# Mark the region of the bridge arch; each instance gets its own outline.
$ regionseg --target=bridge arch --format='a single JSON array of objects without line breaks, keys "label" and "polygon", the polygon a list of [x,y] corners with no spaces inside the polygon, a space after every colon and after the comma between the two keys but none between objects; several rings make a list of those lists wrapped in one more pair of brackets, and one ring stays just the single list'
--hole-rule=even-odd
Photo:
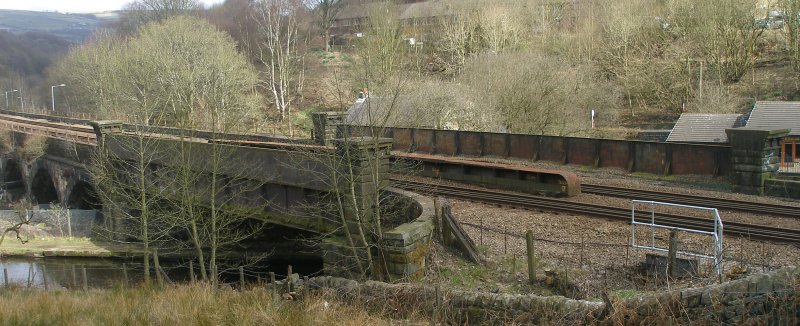
[{"label": "bridge arch", "polygon": [[59,203],[59,198],[55,182],[48,169],[41,165],[32,176],[32,179],[30,185],[30,192],[33,203],[38,204],[42,204]]},{"label": "bridge arch", "polygon": [[70,209],[93,210],[102,210],[102,204],[94,186],[86,181],[78,181],[68,192],[68,196],[65,202],[66,206]]},{"label": "bridge arch", "polygon": [[2,175],[3,179],[3,183],[2,187],[5,192],[6,199],[12,201],[18,198],[24,197],[25,193],[25,185],[23,172],[16,160],[10,159],[4,161]]}]

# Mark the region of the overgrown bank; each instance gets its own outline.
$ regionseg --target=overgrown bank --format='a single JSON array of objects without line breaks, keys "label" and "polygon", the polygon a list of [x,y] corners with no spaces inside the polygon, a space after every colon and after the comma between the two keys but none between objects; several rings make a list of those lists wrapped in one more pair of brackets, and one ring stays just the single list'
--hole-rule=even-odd
[{"label": "overgrown bank", "polygon": [[223,290],[214,291],[211,287],[203,285],[179,285],[160,289],[136,288],[119,288],[84,292],[76,291],[54,291],[48,292],[20,289],[0,289],[0,324],[5,325],[145,325],[149,324],[166,325],[387,325],[393,322],[378,312],[372,312],[356,305],[345,305],[321,296],[312,296],[300,301],[274,301],[270,299],[270,292],[264,288],[255,288],[245,291]]}]

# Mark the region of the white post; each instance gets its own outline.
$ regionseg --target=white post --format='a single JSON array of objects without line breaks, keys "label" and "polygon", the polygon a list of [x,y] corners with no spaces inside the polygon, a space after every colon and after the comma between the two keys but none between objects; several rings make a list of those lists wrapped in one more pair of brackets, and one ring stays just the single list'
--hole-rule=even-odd
[{"label": "white post", "polygon": [[6,91],[5,93],[6,105],[6,109],[9,109],[9,105],[8,96],[9,93],[17,92],[18,90],[14,89],[16,90]]},{"label": "white post", "polygon": [[57,87],[62,87],[67,86],[64,84],[61,84],[57,85],[51,86],[51,95],[52,107],[52,111],[55,112],[55,106],[54,89]]}]

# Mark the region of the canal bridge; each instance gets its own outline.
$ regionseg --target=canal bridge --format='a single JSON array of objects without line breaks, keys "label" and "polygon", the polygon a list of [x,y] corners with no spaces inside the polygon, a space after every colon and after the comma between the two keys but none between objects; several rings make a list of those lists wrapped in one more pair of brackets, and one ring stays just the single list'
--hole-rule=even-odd
[{"label": "canal bridge", "polygon": [[[346,266],[352,265],[352,250],[343,239],[343,232],[353,229],[357,223],[384,215],[392,217],[392,221],[383,221],[387,226],[380,241],[385,253],[388,272],[394,278],[415,277],[422,275],[433,228],[433,200],[414,194],[388,188],[390,139],[367,137],[333,139],[333,134],[318,142],[257,135],[226,134],[192,130],[134,125],[113,121],[92,121],[6,112],[0,112],[0,130],[4,130],[1,137],[0,175],[8,195],[14,198],[26,197],[39,204],[56,203],[72,209],[96,209],[104,212],[107,217],[103,224],[116,231],[126,227],[109,212],[98,194],[92,167],[104,153],[122,161],[135,162],[140,154],[131,144],[146,142],[152,151],[146,152],[148,171],[154,176],[166,167],[182,164],[198,175],[196,183],[208,181],[210,173],[217,173],[221,179],[236,179],[238,185],[249,185],[248,189],[237,193],[236,205],[257,208],[252,215],[278,227],[279,233],[291,233],[303,238],[310,237],[323,238],[315,248],[327,274],[347,274]],[[332,192],[351,196],[342,207],[344,219],[334,218],[331,213],[321,212],[319,207],[331,207]],[[221,149],[225,151],[226,162],[215,168],[210,165],[210,156]],[[195,158],[187,161],[178,157],[179,149],[190,146]],[[378,212],[378,201],[390,196],[389,204]],[[370,245],[377,246],[377,238],[369,237]],[[388,209],[394,214],[379,214]]]}]

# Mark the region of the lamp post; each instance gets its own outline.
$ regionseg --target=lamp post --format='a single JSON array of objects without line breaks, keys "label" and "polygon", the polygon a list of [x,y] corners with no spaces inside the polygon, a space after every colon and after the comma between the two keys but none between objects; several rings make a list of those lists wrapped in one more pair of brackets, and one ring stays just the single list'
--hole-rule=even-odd
[{"label": "lamp post", "polygon": [[17,92],[18,90],[14,89],[16,90],[7,91],[5,92],[6,106],[7,110],[9,108],[8,95],[10,93]]},{"label": "lamp post", "polygon": [[51,86],[51,91],[52,109],[54,113],[55,111],[55,106],[54,89],[57,87],[63,87],[67,85],[63,84],[59,84],[61,85],[57,85]]}]

